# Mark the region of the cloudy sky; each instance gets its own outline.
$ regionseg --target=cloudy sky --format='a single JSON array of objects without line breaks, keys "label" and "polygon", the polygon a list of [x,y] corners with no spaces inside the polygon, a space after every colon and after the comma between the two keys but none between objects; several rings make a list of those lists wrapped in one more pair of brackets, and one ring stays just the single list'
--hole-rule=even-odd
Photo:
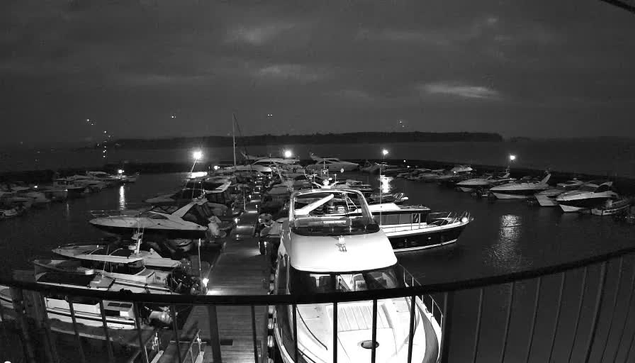
[{"label": "cloudy sky", "polygon": [[231,132],[231,114],[235,111],[243,135],[359,131],[471,131],[498,132],[505,136],[568,137],[611,135],[635,137],[635,15],[597,0],[456,0],[223,1],[163,0],[5,0],[0,2],[0,116],[2,123],[0,143],[75,142],[103,137],[103,130],[113,138],[187,136],[204,134],[225,135]]}]

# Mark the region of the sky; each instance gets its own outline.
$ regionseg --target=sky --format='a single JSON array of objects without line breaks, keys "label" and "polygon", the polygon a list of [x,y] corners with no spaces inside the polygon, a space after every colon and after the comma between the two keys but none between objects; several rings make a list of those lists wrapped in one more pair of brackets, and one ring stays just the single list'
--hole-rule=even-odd
[{"label": "sky", "polygon": [[5,0],[0,2],[0,144],[81,142],[123,138],[146,138],[232,134],[232,112],[236,115],[241,135],[329,133],[364,131],[497,132],[505,136],[550,137],[635,136],[635,40],[635,14],[597,0],[455,0],[398,1],[394,0],[199,1],[189,0]]}]

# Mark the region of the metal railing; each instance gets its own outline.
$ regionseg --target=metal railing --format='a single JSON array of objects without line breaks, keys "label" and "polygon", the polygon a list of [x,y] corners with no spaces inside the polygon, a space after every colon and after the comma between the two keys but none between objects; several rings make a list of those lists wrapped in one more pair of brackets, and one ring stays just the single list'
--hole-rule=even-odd
[{"label": "metal railing", "polygon": [[[134,306],[135,329],[129,332],[130,341],[140,348],[138,359],[143,362],[149,362],[146,348],[150,339],[138,313],[143,305],[149,303],[168,307],[173,323],[171,328],[178,347],[182,338],[177,320],[177,306],[201,309],[207,313],[197,322],[205,324],[205,343],[210,346],[214,362],[231,362],[232,355],[222,354],[228,349],[221,338],[237,321],[221,324],[216,308],[243,307],[251,311],[246,316],[249,342],[242,345],[254,362],[270,362],[265,346],[276,342],[264,329],[271,330],[271,320],[255,311],[271,306],[290,306],[306,304],[333,304],[336,313],[338,304],[356,301],[370,301],[373,305],[373,340],[377,330],[377,305],[379,300],[403,297],[412,299],[423,295],[426,307],[441,323],[442,333],[439,362],[539,362],[626,362],[632,360],[635,335],[633,292],[635,284],[635,246],[624,249],[575,261],[530,270],[442,283],[418,284],[412,275],[403,274],[412,286],[403,288],[294,296],[290,295],[232,295],[194,296],[139,294],[96,291],[44,285],[2,278],[0,284],[11,288],[10,306],[0,306],[1,327],[0,360],[35,362],[44,361],[57,362],[59,352],[51,335],[53,321],[45,313],[35,324],[29,316],[34,299],[29,300],[26,295],[36,296],[40,299],[47,294],[63,295],[102,300],[131,302]],[[93,329],[101,330],[104,347],[101,356],[111,362],[119,361],[113,354],[113,335],[122,333],[109,328],[100,302],[102,325]],[[74,320],[69,331],[79,349],[74,350],[75,360],[87,362],[88,351],[84,350],[79,325],[71,312]],[[368,360],[375,362],[377,358],[374,352]],[[337,333],[332,335],[334,344],[338,341]],[[334,351],[333,361],[339,357]],[[414,329],[410,320],[410,333]],[[264,318],[262,325],[256,321]]]}]

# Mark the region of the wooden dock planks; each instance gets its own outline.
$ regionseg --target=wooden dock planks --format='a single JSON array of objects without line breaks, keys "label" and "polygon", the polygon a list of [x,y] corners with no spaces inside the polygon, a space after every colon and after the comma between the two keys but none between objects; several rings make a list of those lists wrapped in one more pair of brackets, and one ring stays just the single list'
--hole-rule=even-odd
[{"label": "wooden dock planks", "polygon": [[[256,237],[242,235],[240,239],[227,239],[224,249],[209,276],[208,290],[210,294],[235,295],[246,295],[267,294],[269,274],[268,261],[259,251]],[[217,306],[217,313],[222,361],[227,363],[238,362],[255,362],[251,306]],[[180,333],[180,340],[189,340],[193,338],[189,332],[194,332],[197,328],[201,330],[201,338],[208,343],[211,339],[208,310],[207,306],[196,306],[192,310]],[[264,326],[266,307],[257,305],[254,309],[256,322],[257,355],[261,354],[260,349],[262,340],[266,339],[266,334]],[[211,362],[211,352],[207,346],[204,362]],[[246,223],[254,223],[250,220]]]}]

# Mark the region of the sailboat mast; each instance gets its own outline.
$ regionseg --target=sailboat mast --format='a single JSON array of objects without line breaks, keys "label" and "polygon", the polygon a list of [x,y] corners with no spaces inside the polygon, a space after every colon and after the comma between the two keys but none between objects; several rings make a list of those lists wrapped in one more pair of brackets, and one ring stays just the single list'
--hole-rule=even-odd
[{"label": "sailboat mast", "polygon": [[233,112],[232,117],[232,131],[233,149],[233,164],[235,168],[236,166],[236,149],[235,130],[235,115]]}]

